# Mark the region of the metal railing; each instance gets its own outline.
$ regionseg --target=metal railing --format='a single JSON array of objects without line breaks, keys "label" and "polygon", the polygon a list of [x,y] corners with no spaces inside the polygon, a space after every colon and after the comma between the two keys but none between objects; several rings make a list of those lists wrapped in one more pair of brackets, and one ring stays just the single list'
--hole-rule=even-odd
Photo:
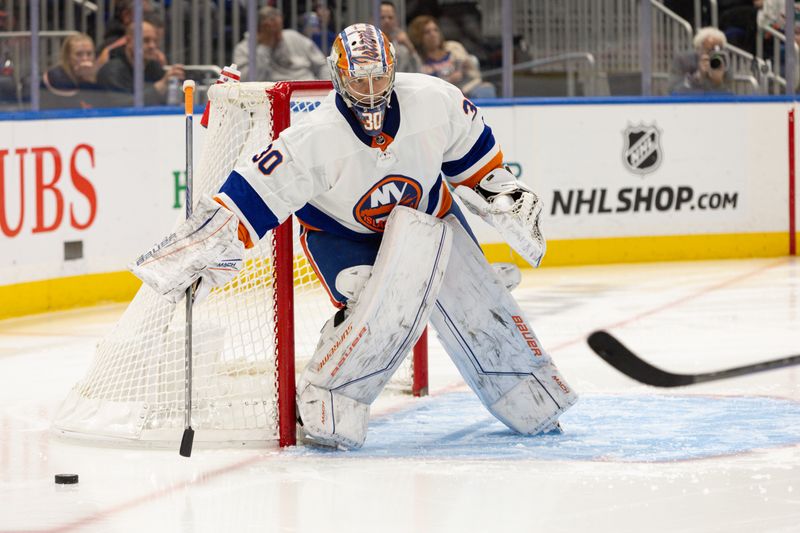
[{"label": "metal railing", "polygon": [[[12,83],[16,103],[20,105],[32,89],[29,82],[29,76],[32,66],[30,50],[32,32],[28,31],[5,31],[0,33],[0,62],[5,73],[3,77]],[[55,31],[49,30],[38,32],[40,43],[40,57],[48,57],[54,53],[57,59],[63,38],[78,33],[75,31]]]},{"label": "metal railing", "polygon": [[[165,46],[170,62],[195,64],[199,63],[224,65],[230,63],[235,46],[243,39],[246,31],[246,22],[247,6],[240,0],[229,2],[213,0],[170,1],[168,7],[166,0],[152,0],[152,4],[168,25]],[[341,0],[330,3],[332,27],[340,29],[358,21],[372,20],[372,2],[352,0]],[[312,12],[314,0],[291,0],[288,4],[288,12],[284,12],[284,20],[288,27],[303,32],[303,18],[297,14],[301,11],[306,14]],[[406,12],[406,0],[394,1],[397,11],[399,20],[404,20]],[[287,3],[278,1],[279,6]],[[258,1],[259,6],[265,2]]]},{"label": "metal railing", "polygon": [[[234,47],[245,37],[247,10],[246,2],[239,0],[151,0],[150,4],[157,16],[165,25],[163,49],[170,63],[193,64],[202,63],[224,65],[231,61]],[[84,33],[91,33],[98,48],[103,42],[105,34],[119,0],[98,1],[80,0],[61,0],[55,1],[39,0],[39,31],[78,31]],[[352,0],[342,0],[330,3],[333,28],[342,28],[359,20],[371,20],[372,2]],[[31,0],[0,0],[0,10],[6,11],[8,28],[23,31],[30,30],[30,16]],[[278,2],[288,7],[284,17],[289,27],[301,31],[303,22],[300,12],[309,13],[313,9],[314,0],[292,0],[287,3]],[[47,49],[40,52],[40,65],[47,65],[57,61],[57,51]],[[399,19],[404,21],[406,13],[406,0],[395,1]],[[259,7],[264,3],[260,0],[254,0]]]},{"label": "metal railing", "polygon": [[[694,0],[693,10],[694,18],[694,28],[697,29],[703,27],[702,18],[702,0]],[[710,25],[714,27],[719,27],[718,16],[718,4],[717,0],[708,0],[710,11]]]},{"label": "metal railing", "polygon": [[[760,59],[765,60],[771,68],[767,76],[769,80],[768,92],[775,94],[785,92],[787,81],[783,72],[782,49],[786,44],[786,38],[783,33],[769,26],[759,25],[756,40],[756,56]],[[772,40],[771,52],[770,57],[765,57],[764,42],[766,35],[769,35]],[[800,57],[800,49],[796,42],[792,41],[795,51],[795,57]],[[800,74],[800,69],[796,68],[794,84],[796,86],[798,82],[798,74]]]},{"label": "metal railing", "polygon": [[[692,24],[696,32],[696,30],[704,26],[703,19],[703,12],[702,5],[704,0],[693,0],[692,19]],[[719,27],[719,17],[718,0],[706,0],[709,5],[709,12],[710,26]],[[665,0],[656,0],[663,4]]]},{"label": "metal railing", "polygon": [[[92,17],[100,26],[104,30],[104,18],[105,20],[104,3],[102,0],[97,3],[86,0],[65,0],[65,21],[63,29],[79,31],[83,33],[88,33],[89,29],[89,18]],[[53,6],[57,8],[60,2],[56,2]],[[76,21],[76,8],[78,12]],[[54,24],[53,28],[57,27]]]},{"label": "metal railing", "polygon": [[734,86],[734,92],[737,94],[766,94],[768,91],[768,82],[769,78],[772,73],[770,65],[762,59],[754,56],[754,55],[735,46],[728,44],[726,48],[730,58],[730,62],[729,69],[732,75]]},{"label": "metal railing", "polygon": [[[96,29],[101,36],[105,29],[105,1],[94,2],[87,0],[60,0],[54,2],[40,1],[39,10],[39,26],[41,31],[79,31],[85,33],[89,31],[92,22],[97,21]],[[29,29],[28,23],[31,0],[1,0],[0,8],[7,13],[9,28],[15,28],[19,30],[25,30]],[[110,0],[113,7],[114,0]]]},{"label": "metal railing", "polygon": [[[656,94],[665,94],[674,56],[692,50],[692,29],[690,24],[665,7],[661,0],[566,0],[479,0],[483,33],[489,37],[520,36],[526,60],[514,66],[506,62],[507,71],[549,73],[564,77],[568,94],[578,93],[580,81],[586,94],[607,94],[606,80],[617,73],[617,89],[621,78],[633,80],[644,69],[651,73]],[[19,77],[32,62],[26,58],[35,48],[41,72],[57,63],[61,39],[75,31],[89,31],[98,43],[102,41],[109,20],[120,0],[0,0],[0,8],[6,11],[10,27],[24,33],[5,33],[5,46],[0,36],[0,48],[13,51],[12,63],[19,66],[14,73]],[[262,4],[261,0],[149,0],[165,25],[163,49],[169,63],[225,65],[231,62],[234,48],[244,37],[249,5]],[[754,58],[731,48],[733,77],[737,92],[752,93],[757,83],[759,92],[779,91],[784,82],[780,65],[780,46],[783,36],[771,28],[760,28],[760,36],[773,34],[778,42],[773,46],[771,61],[765,61],[763,50]],[[378,1],[339,0],[332,4],[333,27],[342,27],[357,20],[370,20]],[[278,3],[288,9],[284,16],[288,26],[302,30],[301,12],[311,10],[313,0],[289,0]],[[46,37],[34,47],[30,42],[30,10],[37,5],[40,36]],[[641,49],[642,31],[640,24],[650,29],[652,47]],[[501,14],[503,5],[513,11],[513,21],[504,26]],[[395,1],[400,19],[406,18],[406,0]],[[651,25],[639,20],[642,6],[652,13]],[[711,22],[717,21],[717,0],[709,0]],[[701,22],[700,0],[694,0],[696,26]],[[16,81],[21,99],[23,82],[18,77]],[[643,64],[642,53],[650,58]],[[770,70],[770,63],[776,67],[775,73]],[[496,76],[495,71],[483,76]]]},{"label": "metal railing", "polygon": [[669,80],[676,55],[692,50],[693,30],[689,23],[660,3],[654,1],[650,3],[653,8],[652,69],[653,80],[659,82],[653,84],[654,94],[667,94],[669,88],[668,84],[660,83],[664,80]]},{"label": "metal railing", "polygon": [[[596,61],[596,71],[605,74],[630,74],[641,72],[639,14],[640,0],[560,0],[548,1],[514,2],[514,34],[522,37],[525,50],[533,60],[544,59],[574,53],[591,53]],[[692,49],[692,26],[656,0],[650,0],[652,8],[652,73],[654,79],[668,79],[674,56]],[[500,35],[499,11],[501,0],[482,0],[483,32],[487,35]],[[563,65],[556,63],[544,68],[556,71]],[[664,93],[667,87],[665,82],[660,89]]]},{"label": "metal railing", "polygon": [[[535,61],[576,53],[590,53],[596,61],[594,80],[617,75],[634,75],[642,70],[640,43],[639,14],[640,0],[561,0],[555,1],[514,2],[514,33],[521,36],[528,52]],[[691,24],[666,7],[661,0],[650,0],[652,12],[652,43],[651,70],[653,94],[667,94],[675,55],[692,52],[694,31]],[[773,73],[768,62],[733,46],[728,46],[731,62],[730,68],[736,94],[764,93],[782,83],[779,73]],[[499,32],[499,0],[483,0],[484,32],[490,36]],[[718,24],[718,4],[716,0],[710,0],[709,5],[712,26]],[[694,0],[695,27],[702,27],[701,0]],[[564,63],[552,62],[539,69],[554,71],[564,68]],[[780,61],[777,56],[772,62]]]},{"label": "metal railing", "polygon": [[[576,84],[577,78],[582,78],[585,96],[597,96],[597,63],[593,55],[587,52],[575,52],[547,58],[532,60],[513,65],[513,72],[534,72],[545,67],[557,64],[563,64],[567,67],[566,74],[566,82],[567,96],[573,97],[577,95]],[[484,70],[481,74],[484,79],[500,76],[503,72],[502,68]],[[585,68],[581,69],[573,68],[576,63],[585,64]]]}]

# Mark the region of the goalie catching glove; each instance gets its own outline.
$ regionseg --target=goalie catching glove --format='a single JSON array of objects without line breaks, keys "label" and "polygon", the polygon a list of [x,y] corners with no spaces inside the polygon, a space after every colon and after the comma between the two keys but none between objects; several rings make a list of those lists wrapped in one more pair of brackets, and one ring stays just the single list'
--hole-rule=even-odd
[{"label": "goalie catching glove", "polygon": [[464,202],[468,209],[493,226],[513,249],[533,267],[538,267],[546,251],[546,242],[540,228],[540,217],[542,210],[542,204],[537,195],[525,185],[519,181],[505,168],[497,168],[484,177],[474,189],[466,186],[457,186],[455,192]]},{"label": "goalie catching glove", "polygon": [[194,300],[201,300],[212,288],[223,286],[237,275],[242,265],[244,246],[238,237],[238,219],[233,213],[206,195],[199,200],[192,215],[178,226],[175,231],[138,258],[128,268],[144,282],[173,303],[180,301],[189,286],[200,280]]}]

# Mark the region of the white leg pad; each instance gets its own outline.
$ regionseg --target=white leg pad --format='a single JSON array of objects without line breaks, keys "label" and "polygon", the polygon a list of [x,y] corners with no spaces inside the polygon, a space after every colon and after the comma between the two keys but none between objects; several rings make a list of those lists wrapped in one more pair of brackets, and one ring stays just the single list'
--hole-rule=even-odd
[{"label": "white leg pad", "polygon": [[[361,291],[356,302],[348,305],[349,313],[337,327],[328,324],[312,359],[302,374],[298,384],[298,407],[305,431],[311,440],[353,448],[360,446],[365,435],[369,406],[382,390],[422,332],[427,323],[443,281],[451,249],[452,231],[442,220],[405,207],[395,207],[389,217],[380,249],[368,280]],[[328,392],[332,401],[323,408],[324,393],[306,390],[311,387]],[[343,411],[353,408],[357,413],[350,415]],[[356,428],[355,423],[362,423],[362,428]]]},{"label": "white leg pad", "polygon": [[[555,423],[564,410],[571,405],[569,396],[577,397],[568,389],[560,390],[558,383],[565,384],[557,368],[551,364],[546,364],[538,368],[533,375],[524,378],[509,391],[488,408],[496,417],[509,427],[522,434],[533,435],[553,429]],[[564,407],[560,409],[553,407],[554,398],[558,398],[564,403]],[[553,381],[549,383],[548,378]]]},{"label": "white leg pad", "polygon": [[369,416],[369,404],[363,403],[340,394],[312,385],[305,387],[298,397],[298,407],[304,424],[303,429],[306,439],[322,445],[349,449],[361,447],[365,439]]},{"label": "white leg pad", "polygon": [[520,308],[469,236],[455,218],[448,217],[446,223],[453,231],[453,248],[447,271],[431,321],[444,347],[469,386],[474,390],[488,410],[511,429],[524,434],[535,434],[551,428],[561,414],[577,401],[577,396],[555,366],[524,317]]}]

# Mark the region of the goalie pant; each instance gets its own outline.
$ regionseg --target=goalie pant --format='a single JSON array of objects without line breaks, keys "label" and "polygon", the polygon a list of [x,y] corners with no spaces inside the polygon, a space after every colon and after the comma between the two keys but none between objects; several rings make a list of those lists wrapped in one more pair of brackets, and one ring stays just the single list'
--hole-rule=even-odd
[{"label": "goalie pant", "polygon": [[[348,304],[339,314],[341,321],[330,320],[323,329],[320,344],[298,383],[298,407],[307,441],[345,448],[357,448],[364,442],[370,407],[430,319],[446,350],[465,379],[491,413],[509,427],[523,434],[535,434],[550,429],[561,414],[578,399],[543,349],[509,292],[484,258],[464,223],[452,214],[441,220],[408,208],[396,207],[390,216],[383,242],[356,242],[315,231],[303,234],[307,255],[329,292],[343,297],[339,304]],[[364,286],[353,289],[352,279],[345,279],[355,271],[369,274]]]}]

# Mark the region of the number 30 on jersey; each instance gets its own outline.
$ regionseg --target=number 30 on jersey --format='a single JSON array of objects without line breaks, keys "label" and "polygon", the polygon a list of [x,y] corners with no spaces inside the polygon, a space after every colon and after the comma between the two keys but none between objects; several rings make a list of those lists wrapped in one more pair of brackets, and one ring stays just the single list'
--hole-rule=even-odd
[{"label": "number 30 on jersey", "polygon": [[369,112],[361,113],[362,121],[363,126],[366,131],[381,131],[382,127],[382,123],[383,115],[379,110],[375,112]]},{"label": "number 30 on jersey", "polygon": [[265,175],[270,175],[274,170],[283,160],[283,155],[279,150],[273,149],[271,143],[264,151],[256,155],[252,159],[253,163],[257,163],[259,170]]}]

